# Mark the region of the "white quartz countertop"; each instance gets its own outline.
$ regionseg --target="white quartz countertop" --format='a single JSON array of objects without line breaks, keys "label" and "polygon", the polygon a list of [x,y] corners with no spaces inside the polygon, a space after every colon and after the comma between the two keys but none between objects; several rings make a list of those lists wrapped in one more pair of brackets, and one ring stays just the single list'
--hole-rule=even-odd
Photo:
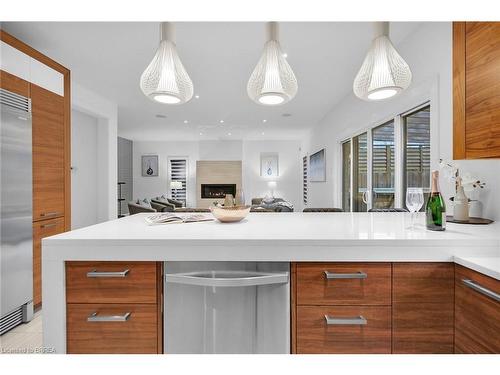
[{"label": "white quartz countertop", "polygon": [[139,243],[144,245],[162,243],[204,244],[230,242],[234,244],[249,243],[278,243],[318,245],[329,244],[335,245],[342,244],[384,245],[393,246],[415,244],[437,246],[475,246],[479,240],[485,246],[500,246],[500,222],[487,225],[468,225],[448,223],[446,231],[442,232],[429,231],[425,229],[423,214],[419,214],[414,229],[409,229],[410,221],[408,213],[252,213],[244,220],[237,223],[221,223],[217,221],[180,224],[169,224],[148,226],[143,219],[149,214],[138,214],[68,232],[44,239],[43,244],[58,245],[84,243],[115,244],[119,245],[124,244]]},{"label": "white quartz countertop", "polygon": [[454,258],[454,262],[463,266],[471,269],[481,273],[487,276],[500,280],[500,256],[494,257],[460,257],[458,256]]},{"label": "white quartz countertop", "polygon": [[224,224],[217,221],[181,224],[171,224],[148,226],[143,219],[147,214],[138,214],[42,239],[42,257],[46,260],[112,260],[229,261],[446,261],[453,262],[455,256],[466,257],[491,257],[500,256],[500,223],[485,225],[465,225],[448,223],[446,232],[433,232],[425,229],[423,213],[418,215],[414,229],[409,229],[410,217],[409,213],[251,213],[243,222]]}]

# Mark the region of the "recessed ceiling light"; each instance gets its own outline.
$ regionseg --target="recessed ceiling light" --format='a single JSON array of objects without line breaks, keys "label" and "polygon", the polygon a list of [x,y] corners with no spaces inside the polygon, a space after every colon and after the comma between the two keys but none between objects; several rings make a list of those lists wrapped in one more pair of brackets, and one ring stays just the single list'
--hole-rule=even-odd
[{"label": "recessed ceiling light", "polygon": [[285,117],[290,117],[293,115],[289,113],[283,113],[282,116]]},{"label": "recessed ceiling light", "polygon": [[262,122],[265,123],[267,122],[267,119],[263,119]]},{"label": "recessed ceiling light", "polygon": [[224,120],[223,120],[218,121],[222,124],[223,122],[224,124]]},{"label": "recessed ceiling light", "polygon": [[160,114],[159,114],[154,115],[158,118],[163,118],[161,119],[168,117],[166,115]]},{"label": "recessed ceiling light", "polygon": [[227,133],[228,136],[232,136],[231,135],[230,131],[229,133]]},{"label": "recessed ceiling light", "polygon": [[288,54],[287,53],[283,53],[283,57],[286,58],[288,57]]},{"label": "recessed ceiling light", "polygon": [[183,124],[186,124],[190,121],[187,120],[182,121],[185,123]]},{"label": "recessed ceiling light", "polygon": [[204,134],[202,133],[201,131],[199,134],[200,136]]},{"label": "recessed ceiling light", "polygon": [[264,131],[263,133],[262,131],[261,135],[265,135]]},{"label": "recessed ceiling light", "polygon": [[195,98],[198,99],[201,97],[199,95],[195,95]]}]

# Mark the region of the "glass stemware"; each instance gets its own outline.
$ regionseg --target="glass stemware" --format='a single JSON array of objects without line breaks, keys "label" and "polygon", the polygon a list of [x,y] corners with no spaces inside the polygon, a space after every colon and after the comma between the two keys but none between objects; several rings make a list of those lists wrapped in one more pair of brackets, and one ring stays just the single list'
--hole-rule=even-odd
[{"label": "glass stemware", "polygon": [[422,188],[407,188],[406,195],[406,206],[411,214],[411,230],[414,226],[414,220],[415,212],[418,212],[422,207],[424,203],[424,197]]}]

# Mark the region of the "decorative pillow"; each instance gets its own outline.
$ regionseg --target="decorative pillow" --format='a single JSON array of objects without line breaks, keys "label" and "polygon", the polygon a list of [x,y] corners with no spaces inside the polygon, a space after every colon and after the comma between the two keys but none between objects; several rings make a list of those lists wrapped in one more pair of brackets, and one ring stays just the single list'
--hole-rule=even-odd
[{"label": "decorative pillow", "polygon": [[272,204],[274,202],[275,198],[267,196],[262,199],[262,203],[267,204]]},{"label": "decorative pillow", "polygon": [[142,200],[138,200],[138,202],[137,203],[142,206],[149,208],[152,208],[151,203],[151,201],[149,199],[145,198]]}]

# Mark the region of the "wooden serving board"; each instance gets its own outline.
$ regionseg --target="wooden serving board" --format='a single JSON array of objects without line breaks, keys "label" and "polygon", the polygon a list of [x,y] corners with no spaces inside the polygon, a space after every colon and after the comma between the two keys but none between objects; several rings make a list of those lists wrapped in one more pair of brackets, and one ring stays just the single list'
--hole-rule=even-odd
[{"label": "wooden serving board", "polygon": [[470,217],[468,221],[457,221],[453,219],[453,216],[447,216],[446,218],[447,222],[451,223],[464,224],[484,225],[493,223],[494,221],[490,219],[473,217]]}]

